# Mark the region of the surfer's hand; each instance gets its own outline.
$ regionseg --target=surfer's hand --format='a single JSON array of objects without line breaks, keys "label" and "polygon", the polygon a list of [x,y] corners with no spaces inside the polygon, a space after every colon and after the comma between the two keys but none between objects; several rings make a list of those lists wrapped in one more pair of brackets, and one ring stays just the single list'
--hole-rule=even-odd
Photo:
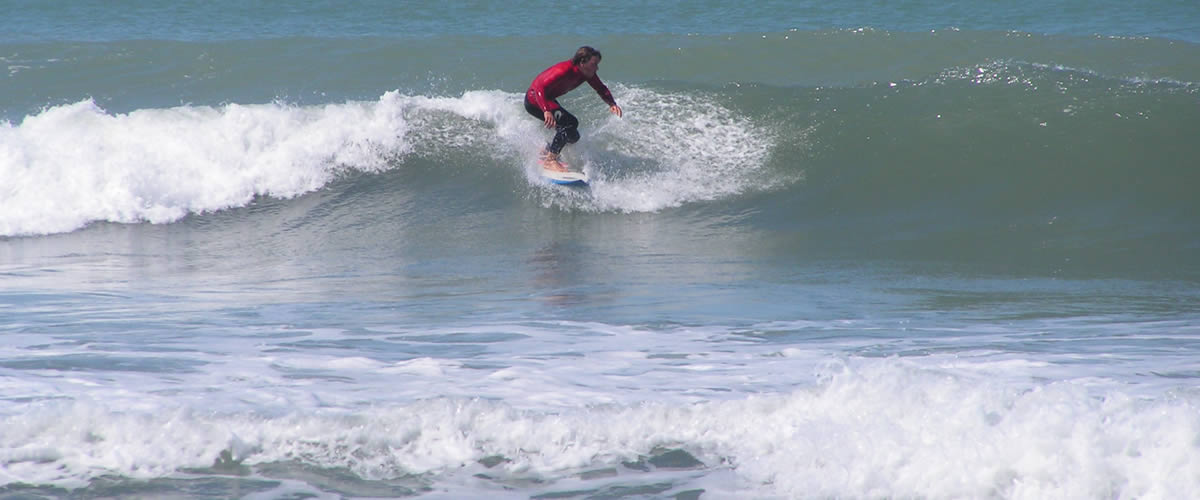
[{"label": "surfer's hand", "polygon": [[552,112],[550,111],[544,111],[544,120],[546,128],[554,128],[556,124],[556,121]]},{"label": "surfer's hand", "polygon": [[617,116],[620,117],[622,116],[622,110],[620,106],[615,104],[614,104],[610,107],[610,111]]}]

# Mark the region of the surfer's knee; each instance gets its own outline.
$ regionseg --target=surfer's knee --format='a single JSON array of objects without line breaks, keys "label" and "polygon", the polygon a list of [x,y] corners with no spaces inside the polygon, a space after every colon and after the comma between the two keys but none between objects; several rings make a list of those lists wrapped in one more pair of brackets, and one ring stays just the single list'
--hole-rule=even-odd
[{"label": "surfer's knee", "polygon": [[554,111],[554,116],[557,123],[557,132],[567,143],[571,144],[575,143],[581,138],[577,128],[579,124],[578,120],[575,116],[561,108]]}]

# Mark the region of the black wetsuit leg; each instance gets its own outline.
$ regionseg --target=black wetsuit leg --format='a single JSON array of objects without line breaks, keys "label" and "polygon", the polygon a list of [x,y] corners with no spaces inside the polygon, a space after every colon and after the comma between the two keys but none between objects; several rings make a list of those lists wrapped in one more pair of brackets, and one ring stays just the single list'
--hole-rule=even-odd
[{"label": "black wetsuit leg", "polygon": [[[552,112],[556,122],[556,133],[547,148],[550,153],[558,154],[566,144],[572,144],[576,142],[581,138],[578,129],[578,118],[560,106]],[[526,111],[540,120],[544,120],[544,112],[526,98],[524,104]]]}]

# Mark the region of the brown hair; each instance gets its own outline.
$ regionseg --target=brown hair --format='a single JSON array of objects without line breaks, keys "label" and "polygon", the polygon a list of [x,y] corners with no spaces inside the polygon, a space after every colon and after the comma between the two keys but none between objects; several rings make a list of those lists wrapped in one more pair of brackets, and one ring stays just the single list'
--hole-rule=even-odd
[{"label": "brown hair", "polygon": [[602,56],[599,51],[589,46],[581,46],[576,52],[572,59],[572,64],[579,65],[590,59],[594,56],[595,57],[602,60]]}]

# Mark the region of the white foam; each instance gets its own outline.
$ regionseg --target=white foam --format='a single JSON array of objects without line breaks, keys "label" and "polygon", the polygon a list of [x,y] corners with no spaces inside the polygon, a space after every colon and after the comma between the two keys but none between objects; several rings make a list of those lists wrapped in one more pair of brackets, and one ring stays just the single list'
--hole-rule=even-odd
[{"label": "white foam", "polygon": [[[281,103],[141,109],[126,113],[109,113],[90,100],[48,108],[15,124],[0,123],[0,225],[0,236],[48,234],[71,231],[95,221],[169,223],[194,214],[245,206],[258,195],[287,198],[320,189],[345,170],[376,171],[394,167],[418,147],[426,152],[449,151],[471,147],[523,172],[533,185],[541,185],[533,159],[551,135],[520,107],[520,95],[496,91],[471,91],[459,97],[406,96],[390,91],[377,101],[308,106]],[[575,111],[585,117],[584,140],[567,150],[592,176],[592,195],[576,196],[559,191],[544,192],[546,204],[595,211],[653,211],[694,201],[712,200],[777,183],[765,169],[774,141],[767,129],[706,96],[670,94],[631,87],[618,87],[627,112],[624,119],[597,114],[581,101]],[[447,115],[465,119],[448,124],[439,120]]]},{"label": "white foam", "polygon": [[0,175],[8,181],[0,201],[0,235],[41,234],[70,231],[94,221],[170,223],[186,215],[246,205],[257,195],[289,197],[321,188],[343,168],[376,169],[384,168],[384,153],[402,153],[409,147],[403,140],[407,124],[400,116],[404,98],[388,93],[377,103],[351,103],[318,107],[297,107],[279,103],[258,105],[184,106],[168,109],[143,109],[124,114],[109,114],[90,100],[54,107],[24,119],[19,125],[0,125]]},{"label": "white foam", "polygon": [[[399,343],[450,332],[487,339],[503,332],[508,340],[478,344],[469,361],[432,355],[400,360],[359,357],[321,341],[297,350],[297,334],[275,339],[244,331],[173,344],[180,352],[119,352],[128,367],[143,357],[159,360],[146,366],[168,366],[170,356],[204,364],[193,370],[148,371],[32,369],[30,362],[41,359],[71,360],[90,348],[27,332],[6,345],[5,359],[23,361],[20,379],[0,375],[6,398],[0,412],[0,482],[80,486],[101,475],[153,478],[210,466],[223,450],[249,465],[282,461],[350,471],[365,480],[422,477],[451,497],[520,483],[528,495],[574,487],[581,472],[619,465],[664,448],[685,449],[708,466],[671,480],[733,496],[1090,498],[1097,497],[1194,497],[1199,491],[1200,393],[1140,381],[1136,374],[1162,364],[1162,356],[1136,364],[1080,365],[1072,360],[983,349],[891,358],[854,357],[853,338],[835,347],[759,341],[724,326],[665,329],[559,321],[464,325],[442,330],[392,328],[378,336]],[[801,321],[769,324],[766,330],[870,329],[870,323]],[[972,341],[984,347],[1025,331],[997,328]],[[310,340],[333,341],[350,333],[326,329],[310,331]],[[643,480],[627,470],[612,480],[617,485]],[[478,461],[497,455],[507,461],[487,469]],[[479,472],[496,479],[489,483],[473,479]]]},{"label": "white foam", "polygon": [[456,362],[441,361],[426,357],[422,357],[407,361],[396,363],[394,366],[383,369],[384,372],[394,374],[407,374],[418,375],[428,377],[442,377],[445,373],[443,366],[449,365],[456,368],[461,364]]},{"label": "white foam", "polygon": [[768,190],[795,179],[770,168],[770,159],[777,139],[770,128],[736,112],[711,95],[674,94],[634,87],[619,87],[617,91],[625,111],[623,119],[610,116],[581,126],[586,138],[568,149],[566,156],[590,174],[591,195],[587,197],[570,196],[548,197],[545,204],[595,211],[652,212],[689,203],[722,199],[749,191]]},{"label": "white foam", "polygon": [[[1196,400],[1175,397],[1133,398],[1117,390],[1099,394],[1071,381],[1020,386],[955,375],[913,361],[893,358],[853,360],[836,367],[826,381],[785,392],[690,403],[651,400],[628,404],[588,405],[550,411],[517,409],[506,403],[476,399],[440,398],[377,406],[353,411],[298,411],[277,416],[165,409],[143,413],[83,401],[3,418],[0,427],[1,483],[77,485],[110,472],[137,478],[161,477],[181,468],[209,467],[224,449],[246,465],[292,460],[324,468],[348,469],[363,479],[393,479],[422,475],[443,491],[463,493],[455,478],[483,472],[500,482],[542,481],[544,491],[576,485],[579,472],[637,460],[665,448],[682,448],[707,465],[676,480],[720,483],[723,490],[750,496],[1001,498],[1192,497],[1200,492],[1199,407]],[[485,470],[479,460],[502,456],[505,461]],[[618,482],[638,480],[628,470]]]}]

